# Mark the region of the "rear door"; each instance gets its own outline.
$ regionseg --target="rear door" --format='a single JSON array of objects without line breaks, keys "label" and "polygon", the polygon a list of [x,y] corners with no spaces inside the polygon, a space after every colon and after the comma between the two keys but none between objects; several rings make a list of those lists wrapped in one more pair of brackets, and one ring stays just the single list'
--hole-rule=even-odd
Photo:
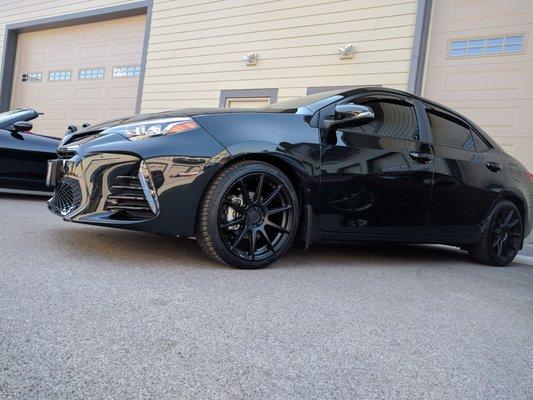
[{"label": "rear door", "polygon": [[[375,114],[375,119],[366,125],[340,129],[329,132],[322,131],[321,158],[321,173],[320,226],[323,231],[347,234],[408,235],[424,235],[428,216],[433,170],[431,159],[427,157],[431,149],[424,143],[413,101],[407,97],[384,94],[377,94],[360,97],[342,102],[366,105],[372,108]],[[336,103],[321,110],[321,119],[332,119]]]},{"label": "rear door", "polygon": [[433,236],[456,237],[472,237],[479,233],[480,225],[492,206],[494,202],[503,189],[504,177],[502,166],[488,145],[474,130],[467,121],[457,115],[435,105],[425,103],[424,105],[434,157],[433,165],[434,169],[434,181],[428,220],[428,234]]}]

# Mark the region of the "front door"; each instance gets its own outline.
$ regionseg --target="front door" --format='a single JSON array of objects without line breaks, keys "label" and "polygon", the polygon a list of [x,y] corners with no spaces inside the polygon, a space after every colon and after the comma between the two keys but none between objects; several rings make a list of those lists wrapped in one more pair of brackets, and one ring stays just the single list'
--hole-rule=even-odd
[{"label": "front door", "polygon": [[[375,119],[366,125],[340,129],[327,133],[323,131],[321,155],[320,226],[323,231],[349,234],[408,235],[424,235],[427,224],[428,210],[432,185],[432,164],[429,146],[421,141],[423,137],[413,102],[408,98],[393,97],[380,95],[372,96],[365,95],[365,98],[358,98],[348,102],[369,106],[374,111]],[[331,118],[335,104],[322,110],[320,119]]]}]

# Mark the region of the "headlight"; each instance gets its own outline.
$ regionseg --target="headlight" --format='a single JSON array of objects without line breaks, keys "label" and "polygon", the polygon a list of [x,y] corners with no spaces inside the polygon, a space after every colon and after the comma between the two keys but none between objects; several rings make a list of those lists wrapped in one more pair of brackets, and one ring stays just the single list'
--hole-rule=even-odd
[{"label": "headlight", "polygon": [[135,123],[116,126],[105,130],[101,134],[117,133],[131,140],[137,140],[157,136],[181,133],[198,128],[198,124],[192,119],[188,117],[182,117],[178,118],[173,118],[157,119]]}]

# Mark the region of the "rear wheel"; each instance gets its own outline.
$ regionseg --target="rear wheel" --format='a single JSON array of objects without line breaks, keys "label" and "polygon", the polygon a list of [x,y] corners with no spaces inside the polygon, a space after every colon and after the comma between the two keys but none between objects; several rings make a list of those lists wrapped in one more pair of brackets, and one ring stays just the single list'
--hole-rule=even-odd
[{"label": "rear wheel", "polygon": [[515,204],[509,201],[500,201],[494,208],[489,217],[487,226],[482,235],[480,242],[469,247],[469,253],[474,260],[484,264],[499,266],[506,266],[513,261],[521,246],[523,229],[522,224],[522,217],[518,209]]},{"label": "rear wheel", "polygon": [[282,255],[290,246],[295,236],[299,214],[298,199],[290,180],[280,170],[269,164],[257,161],[244,161],[235,164],[222,171],[209,186],[202,203],[197,226],[197,240],[203,250],[209,257],[237,268],[260,268],[269,265]]}]

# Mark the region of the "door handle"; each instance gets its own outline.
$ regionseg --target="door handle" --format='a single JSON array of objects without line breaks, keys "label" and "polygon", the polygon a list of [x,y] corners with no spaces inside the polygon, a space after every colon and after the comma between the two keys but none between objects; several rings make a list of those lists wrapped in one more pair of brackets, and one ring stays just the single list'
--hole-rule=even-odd
[{"label": "door handle", "polygon": [[433,158],[431,154],[422,152],[412,151],[410,153],[409,151],[409,156],[416,162],[423,164],[426,164],[430,162]]},{"label": "door handle", "polygon": [[501,166],[499,163],[495,162],[488,162],[487,161],[486,166],[489,170],[493,172],[497,172],[501,170]]}]

